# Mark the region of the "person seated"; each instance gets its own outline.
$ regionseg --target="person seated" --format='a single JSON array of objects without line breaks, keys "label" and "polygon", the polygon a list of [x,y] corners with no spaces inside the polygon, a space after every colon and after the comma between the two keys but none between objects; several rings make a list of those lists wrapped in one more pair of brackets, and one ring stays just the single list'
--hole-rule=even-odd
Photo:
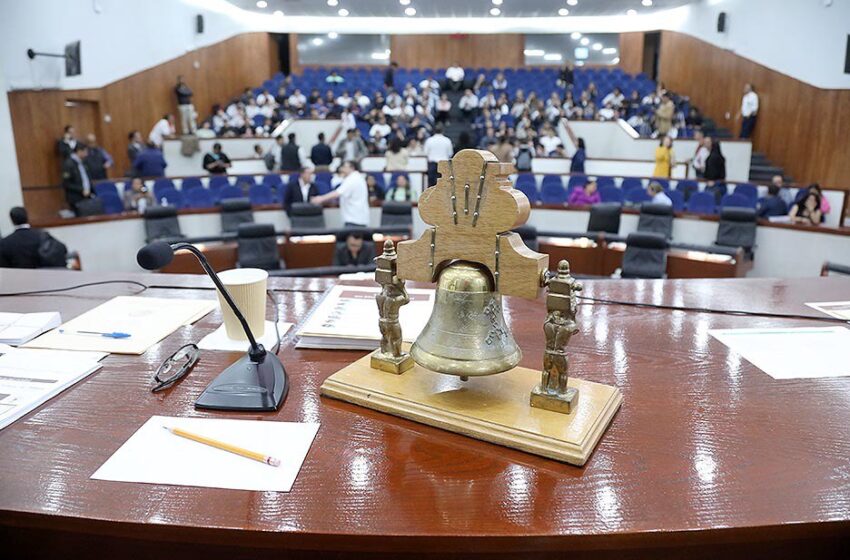
[{"label": "person seated", "polygon": [[[196,134],[199,139],[208,139],[216,137],[216,133],[213,129],[210,120],[206,120],[201,123],[200,128],[196,132]],[[213,118],[214,119],[218,118],[215,115]],[[224,121],[221,121],[223,127]]]},{"label": "person seated", "polygon": [[143,214],[146,209],[155,205],[155,201],[144,182],[140,177],[133,177],[129,186],[125,186],[123,194],[123,201],[125,210],[130,211],[136,211]]},{"label": "person seated", "polygon": [[603,106],[609,106],[614,109],[619,110],[622,106],[625,101],[625,97],[619,88],[615,87],[612,92],[605,96],[602,101]]},{"label": "person seated", "polygon": [[465,118],[469,121],[473,120],[478,110],[479,102],[477,97],[471,89],[467,89],[459,101],[458,105]]},{"label": "person seated", "polygon": [[227,155],[222,151],[222,147],[220,143],[216,142],[213,146],[213,152],[205,154],[203,161],[203,168],[212,175],[219,175],[227,173],[227,169],[232,166],[231,162]]},{"label": "person seated", "polygon": [[359,266],[371,264],[375,258],[375,248],[374,243],[371,238],[365,239],[363,232],[350,232],[346,238],[345,244],[339,244],[335,252],[333,262],[333,266]]},{"label": "person seated", "polygon": [[590,206],[601,202],[601,197],[597,189],[597,184],[595,180],[589,180],[585,185],[581,185],[573,189],[568,199],[567,204],[570,206]]},{"label": "person seated", "polygon": [[496,76],[492,82],[492,87],[495,92],[500,93],[507,91],[508,84],[504,74],[500,71]]},{"label": "person seated", "polygon": [[823,216],[821,209],[821,197],[815,192],[809,190],[807,193],[799,202],[792,206],[788,215],[792,222],[796,224],[809,225],[818,225],[822,222]]},{"label": "person seated", "polygon": [[372,141],[379,151],[384,151],[387,145],[387,141],[386,139],[392,131],[391,127],[387,122],[384,114],[380,112],[377,122],[374,123],[370,129],[369,135]]},{"label": "person seated", "polygon": [[446,89],[450,89],[458,91],[463,87],[465,72],[463,68],[456,62],[447,69],[445,74],[446,80]]},{"label": "person seated", "polygon": [[831,209],[829,203],[823,193],[819,183],[813,183],[808,187],[807,191],[817,194],[820,200],[820,205],[819,207],[823,217],[824,216],[829,213]]},{"label": "person seated", "polygon": [[672,206],[672,201],[669,196],[665,193],[662,185],[659,182],[651,181],[647,188],[647,192],[652,198],[651,203],[664,205],[668,206]]},{"label": "person seated", "polygon": [[346,80],[341,76],[340,76],[336,70],[332,70],[328,76],[326,77],[325,82],[331,84],[341,84]]},{"label": "person seated", "polygon": [[374,175],[370,174],[366,176],[366,184],[368,189],[369,197],[370,202],[380,201],[384,200],[384,193],[380,186],[377,183],[377,181]]},{"label": "person seated", "polygon": [[22,207],[13,207],[9,214],[14,230],[11,234],[0,240],[0,267],[11,268],[23,268],[62,267],[66,266],[67,248],[63,244],[51,236],[47,231],[30,227],[27,211]]},{"label": "person seated", "polygon": [[563,151],[562,142],[560,138],[556,136],[553,128],[548,126],[544,129],[544,133],[538,140],[542,148],[543,153],[542,155],[546,157],[559,156],[563,156]]},{"label": "person seated", "polygon": [[757,211],[758,218],[767,218],[781,216],[786,216],[788,213],[788,208],[785,202],[780,195],[780,187],[774,184],[768,185],[768,196],[762,200]]},{"label": "person seated", "polygon": [[296,203],[305,203],[310,202],[312,198],[319,195],[318,188],[313,180],[313,168],[305,167],[300,171],[299,176],[296,182],[290,182],[285,192],[283,199],[283,207],[289,216],[291,212],[292,205]]},{"label": "person seated", "polygon": [[395,184],[386,192],[385,200],[399,202],[412,202],[416,200],[416,197],[411,188],[408,177],[405,175],[399,174],[396,178]]}]

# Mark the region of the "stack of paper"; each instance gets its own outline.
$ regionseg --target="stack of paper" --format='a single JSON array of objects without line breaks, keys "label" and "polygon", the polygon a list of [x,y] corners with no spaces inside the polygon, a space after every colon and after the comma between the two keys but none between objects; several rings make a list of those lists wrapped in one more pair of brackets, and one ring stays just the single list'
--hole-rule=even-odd
[{"label": "stack of paper", "polygon": [[95,371],[101,367],[99,361],[107,354],[98,352],[82,352],[28,349],[14,349],[7,347],[0,349],[3,353],[0,357],[0,430]]},{"label": "stack of paper", "polygon": [[[313,313],[299,332],[300,340],[295,347],[302,348],[321,348],[371,350],[376,348],[380,345],[379,315],[375,297],[381,291],[380,287],[369,287],[338,285],[329,291],[325,298]],[[430,318],[434,302],[435,291],[426,289],[408,289],[410,302],[401,308],[399,317],[404,341],[413,342],[418,336]]]},{"label": "stack of paper", "polygon": [[25,314],[0,312],[0,343],[14,345],[24,344],[41,334],[51,329],[58,327],[61,323],[61,315],[57,312],[29,313]]},{"label": "stack of paper", "polygon": [[[108,301],[64,324],[61,330],[55,329],[26,344],[27,347],[91,351],[99,351],[122,354],[142,354],[150,347],[166,337],[183,325],[196,321],[218,306],[215,300],[180,299],[120,296]],[[130,334],[125,338],[112,338],[83,333],[107,333],[116,332]]]}]

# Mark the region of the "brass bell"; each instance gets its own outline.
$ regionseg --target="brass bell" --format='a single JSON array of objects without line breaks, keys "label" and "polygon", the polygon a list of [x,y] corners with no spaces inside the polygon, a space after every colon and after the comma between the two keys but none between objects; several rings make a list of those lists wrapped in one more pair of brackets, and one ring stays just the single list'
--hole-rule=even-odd
[{"label": "brass bell", "polygon": [[480,264],[464,261],[457,261],[447,266],[439,275],[434,307],[430,319],[411,348],[411,356],[416,363],[432,371],[464,377],[496,374],[515,368],[523,356],[507,326],[502,313],[501,294],[494,291],[490,274],[487,268]]}]

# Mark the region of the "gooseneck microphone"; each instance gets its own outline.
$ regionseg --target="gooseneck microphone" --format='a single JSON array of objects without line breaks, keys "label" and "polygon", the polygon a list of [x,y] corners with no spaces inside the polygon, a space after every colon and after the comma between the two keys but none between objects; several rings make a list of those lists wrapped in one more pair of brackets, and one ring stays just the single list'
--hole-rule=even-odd
[{"label": "gooseneck microphone", "polygon": [[250,343],[250,348],[245,356],[230,366],[215,379],[196,401],[195,406],[201,409],[260,411],[277,410],[288,392],[288,381],[284,367],[276,355],[268,353],[262,345],[257,342],[247,321],[216,273],[211,267],[202,252],[194,245],[184,242],[179,242],[172,244],[159,240],[142,247],[137,254],[137,263],[146,270],[158,270],[172,262],[176,250],[186,250],[194,255],[240,323]]}]

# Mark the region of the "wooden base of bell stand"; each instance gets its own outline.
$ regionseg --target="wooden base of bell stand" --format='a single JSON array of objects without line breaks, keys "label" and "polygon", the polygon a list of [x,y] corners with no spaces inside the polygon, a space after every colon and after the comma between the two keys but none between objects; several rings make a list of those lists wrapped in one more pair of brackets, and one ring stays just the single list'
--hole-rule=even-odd
[{"label": "wooden base of bell stand", "polygon": [[370,354],[328,377],[321,387],[321,394],[330,397],[475,438],[580,466],[586,462],[622,403],[622,395],[617,387],[571,378],[568,386],[579,391],[578,403],[571,415],[530,407],[530,392],[540,381],[540,372],[520,367],[498,375],[471,378],[464,382],[457,377],[433,372],[418,365],[398,376],[370,368]]}]

